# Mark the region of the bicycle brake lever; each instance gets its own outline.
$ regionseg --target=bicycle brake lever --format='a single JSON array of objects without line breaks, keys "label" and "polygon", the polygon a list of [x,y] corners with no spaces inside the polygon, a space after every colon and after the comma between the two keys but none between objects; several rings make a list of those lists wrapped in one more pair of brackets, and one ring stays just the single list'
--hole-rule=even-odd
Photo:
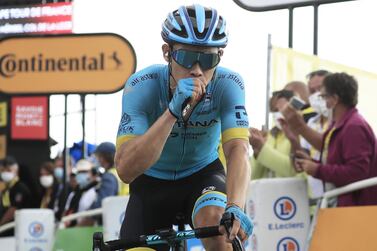
[{"label": "bicycle brake lever", "polygon": [[[227,234],[229,238],[230,230],[232,228],[234,219],[235,219],[234,214],[230,213],[227,212],[226,214],[225,212],[220,222],[221,225],[223,225],[227,233]],[[234,251],[243,251],[245,250],[243,246],[241,241],[237,235],[232,242],[232,246]]]}]

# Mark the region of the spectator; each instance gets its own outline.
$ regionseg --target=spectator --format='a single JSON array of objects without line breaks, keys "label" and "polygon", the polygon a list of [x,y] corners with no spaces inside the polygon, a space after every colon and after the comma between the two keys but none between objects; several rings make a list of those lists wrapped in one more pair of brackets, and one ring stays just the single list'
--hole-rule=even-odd
[{"label": "spectator", "polygon": [[54,171],[54,167],[52,162],[45,162],[41,165],[40,172],[40,183],[43,188],[42,198],[40,206],[40,208],[48,208],[53,209],[53,207],[57,191],[57,182],[53,175]]},{"label": "spectator", "polygon": [[[310,92],[309,101],[310,105],[317,114],[313,117],[308,120],[307,125],[314,130],[320,133],[325,132],[328,127],[328,120],[329,110],[326,106],[326,101],[320,97],[320,92],[322,85],[323,79],[330,73],[325,70],[319,70],[311,72],[307,75],[309,92]],[[322,196],[325,187],[322,181],[315,178],[309,175],[308,178],[308,183],[311,192],[310,197],[318,197]],[[315,160],[319,161],[320,157],[320,151],[314,147],[307,141],[303,138],[301,138],[301,144],[302,148],[308,152],[311,158]],[[326,186],[326,190],[332,188],[328,183]],[[312,200],[312,205],[316,204],[316,202]]]},{"label": "spectator", "polygon": [[[19,166],[17,162],[14,158],[10,157],[6,157],[0,164],[0,171],[2,180],[5,184],[5,188],[2,192],[1,196],[0,217],[0,226],[6,223],[10,222],[14,220],[15,211],[18,209],[27,208],[31,207],[31,200],[30,202],[31,195],[30,191],[24,183],[19,180],[18,171]],[[13,230],[1,233],[1,236],[8,236],[13,235]]]},{"label": "spectator", "polygon": [[[96,195],[95,186],[99,183],[95,180],[94,180],[91,174],[92,164],[88,160],[82,159],[77,162],[76,166],[76,170],[75,181],[71,183],[73,184],[77,182],[77,184],[69,195],[66,203],[64,215],[67,215],[79,212],[88,210],[93,203],[96,199]],[[67,222],[66,225],[67,227],[74,226],[78,223],[75,221],[71,222]],[[80,225],[80,220],[78,222]]]},{"label": "spectator", "polygon": [[[99,200],[94,204],[94,208],[100,207],[100,202],[102,201],[103,195],[109,194],[110,195],[114,195],[113,190],[116,184],[118,191],[115,195],[129,195],[129,186],[120,180],[115,168],[114,161],[115,154],[116,148],[114,144],[110,142],[102,142],[96,149],[94,153],[101,167],[105,168],[106,172],[102,176],[100,189],[98,190],[99,196]],[[115,182],[113,181],[115,177]]]},{"label": "spectator", "polygon": [[267,135],[262,135],[264,133],[254,128],[250,128],[249,142],[253,149],[254,153],[253,157],[251,159],[252,175],[252,179],[256,179],[270,177],[290,177],[296,174],[293,164],[290,159],[291,147],[290,142],[283,132],[280,121],[283,117],[279,111],[294,95],[293,91],[283,90],[274,93],[270,100],[270,112],[272,113],[275,123],[275,127],[272,128]]},{"label": "spectator", "polygon": [[[324,181],[333,183],[337,188],[357,181],[377,176],[377,149],[375,136],[371,128],[355,107],[358,101],[358,85],[356,80],[351,76],[345,73],[335,73],[325,77],[321,91],[321,96],[326,100],[326,104],[330,111],[330,115],[331,123],[328,130],[322,135],[306,125],[302,118],[293,108],[288,105],[283,109],[283,113],[286,120],[290,127],[309,141],[312,145],[321,150],[321,157],[320,162],[313,161],[304,151],[298,151],[296,157],[296,168]],[[338,206],[373,205],[377,205],[377,187],[375,186],[350,193],[338,196]]]}]

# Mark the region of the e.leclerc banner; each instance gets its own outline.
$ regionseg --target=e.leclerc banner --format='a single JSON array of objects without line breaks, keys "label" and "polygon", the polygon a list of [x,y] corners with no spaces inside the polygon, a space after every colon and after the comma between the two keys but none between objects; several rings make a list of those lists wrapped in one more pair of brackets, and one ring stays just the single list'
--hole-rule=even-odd
[{"label": "e.leclerc banner", "polygon": [[101,34],[77,34],[11,37],[0,40],[0,92],[11,94],[53,94],[76,93],[110,93],[120,90],[130,75],[136,71],[136,56],[133,48],[127,40],[119,35],[108,33]]}]

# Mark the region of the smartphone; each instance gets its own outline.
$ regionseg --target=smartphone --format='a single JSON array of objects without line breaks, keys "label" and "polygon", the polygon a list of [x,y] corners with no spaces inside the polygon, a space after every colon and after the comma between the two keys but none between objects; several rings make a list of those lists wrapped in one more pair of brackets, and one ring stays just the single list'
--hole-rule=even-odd
[{"label": "smartphone", "polygon": [[305,102],[303,100],[296,96],[294,96],[290,99],[290,103],[294,109],[295,108],[296,110],[300,110],[305,106]]}]

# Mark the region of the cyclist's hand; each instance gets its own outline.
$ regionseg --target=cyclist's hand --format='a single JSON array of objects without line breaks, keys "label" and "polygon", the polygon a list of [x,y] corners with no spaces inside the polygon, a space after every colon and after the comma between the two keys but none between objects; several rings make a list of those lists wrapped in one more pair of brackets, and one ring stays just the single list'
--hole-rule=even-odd
[{"label": "cyclist's hand", "polygon": [[236,236],[238,236],[242,242],[246,241],[248,237],[252,234],[253,228],[253,224],[249,217],[244,213],[242,209],[237,206],[233,205],[228,207],[227,207],[223,216],[222,223],[224,218],[224,217],[228,217],[229,214],[233,215],[234,219],[232,225],[229,229],[229,235],[227,232],[224,226],[220,226],[220,231],[221,233],[226,234],[228,242],[232,242]]},{"label": "cyclist's hand", "polygon": [[169,105],[169,110],[177,119],[182,117],[182,111],[187,103],[191,101],[199,101],[205,92],[205,85],[201,79],[197,78],[186,78],[178,81],[177,86],[172,99]]}]

